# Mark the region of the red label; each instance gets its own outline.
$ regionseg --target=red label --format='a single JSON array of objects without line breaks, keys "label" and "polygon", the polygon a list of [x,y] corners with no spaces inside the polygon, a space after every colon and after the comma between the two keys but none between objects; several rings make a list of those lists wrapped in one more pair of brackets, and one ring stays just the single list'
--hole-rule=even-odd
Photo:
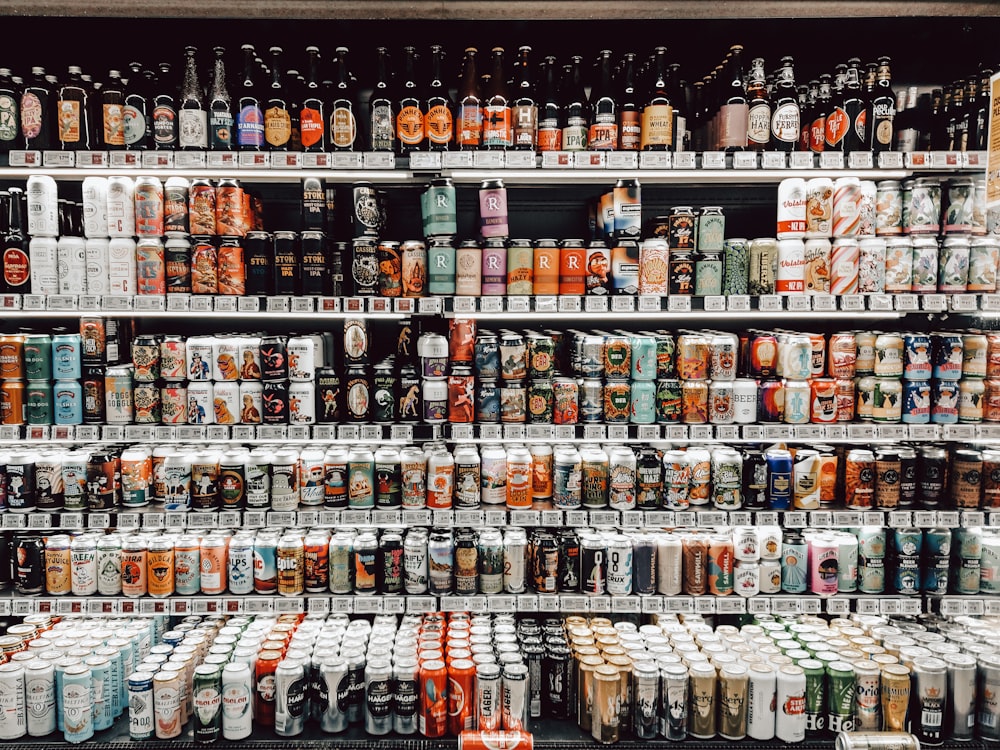
[{"label": "red label", "polygon": [[7,285],[11,287],[20,287],[26,284],[30,277],[30,261],[28,256],[21,248],[15,247],[4,249],[3,258],[3,267],[4,279]]},{"label": "red label", "polygon": [[620,112],[619,117],[619,148],[622,150],[630,150],[634,151],[639,149],[641,136],[641,131],[640,112],[633,110]]},{"label": "red label", "polygon": [[461,146],[479,146],[482,139],[482,111],[478,103],[466,103],[460,105],[457,118],[459,128],[456,132],[456,142]]},{"label": "red label", "polygon": [[846,111],[838,107],[827,117],[825,125],[825,138],[826,144],[833,145],[839,144],[846,135],[851,124]]},{"label": "red label", "polygon": [[811,151],[816,152],[823,152],[825,144],[825,139],[826,117],[818,117],[811,123],[810,138],[810,142],[809,146]]},{"label": "red label", "polygon": [[561,150],[562,144],[562,132],[560,128],[539,129],[538,136],[538,147],[539,151],[556,151]]},{"label": "red label", "polygon": [[300,138],[303,147],[310,147],[320,142],[323,136],[324,130],[324,123],[321,114],[318,110],[309,108],[303,108],[300,112]]},{"label": "red label", "polygon": [[866,114],[866,110],[862,109],[855,118],[854,126],[856,134],[863,142],[865,140],[866,122],[867,117]]}]

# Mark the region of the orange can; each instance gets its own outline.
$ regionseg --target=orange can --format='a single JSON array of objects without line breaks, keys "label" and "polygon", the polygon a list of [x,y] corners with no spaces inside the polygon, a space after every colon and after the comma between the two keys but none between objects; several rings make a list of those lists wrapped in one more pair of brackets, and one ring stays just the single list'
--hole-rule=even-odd
[{"label": "orange can", "polygon": [[566,241],[560,251],[559,280],[559,295],[584,295],[586,290],[586,282],[585,259],[586,251],[581,241]]},{"label": "orange can", "polygon": [[449,698],[449,691],[448,687],[449,677],[448,671],[443,661],[436,659],[422,662],[419,673],[420,708],[423,727],[423,736],[430,738],[444,737],[448,730]]},{"label": "orange can", "polygon": [[703,424],[708,422],[708,416],[709,389],[706,381],[692,381],[683,381],[681,390],[682,410],[682,423],[687,424]]},{"label": "orange can", "polygon": [[171,538],[164,536],[159,536],[149,542],[147,557],[147,588],[149,596],[159,598],[170,597],[174,592],[174,544]]},{"label": "orange can", "polygon": [[4,380],[0,388],[0,423],[7,425],[23,425],[25,421],[25,382],[21,380]]},{"label": "orange can", "polygon": [[826,362],[826,340],[824,335],[820,333],[811,333],[809,335],[811,346],[811,350],[810,373],[812,377],[816,377],[824,375]]},{"label": "orange can", "polygon": [[122,595],[133,598],[147,595],[148,566],[146,543],[142,537],[134,536],[125,539],[122,545],[122,555],[121,559],[122,573]]},{"label": "orange can", "polygon": [[47,538],[44,552],[45,574],[45,587],[48,595],[62,595],[69,594],[71,590],[71,553],[69,537],[65,535],[54,535]]},{"label": "orange can", "polygon": [[456,659],[448,668],[448,701],[449,729],[451,734],[458,735],[465,731],[473,728],[475,714],[474,710],[475,702],[475,684],[476,672],[474,662],[469,659]]},{"label": "orange can", "polygon": [[707,381],[711,356],[711,347],[708,337],[698,334],[681,334],[677,339],[677,368],[678,378],[685,381]]},{"label": "orange can", "polygon": [[480,731],[476,730],[462,732],[458,738],[458,750],[533,750],[533,735],[523,731],[491,730]]},{"label": "orange can", "polygon": [[244,191],[234,179],[222,179],[216,189],[215,214],[215,233],[221,236],[245,236],[249,222],[245,212]]},{"label": "orange can", "polygon": [[241,296],[245,294],[246,271],[243,247],[237,239],[225,239],[217,250],[217,273],[218,293],[222,295]]},{"label": "orange can", "polygon": [[1000,422],[1000,379],[989,379],[984,382],[985,388],[985,394],[983,404],[983,420],[989,422]]},{"label": "orange can", "polygon": [[23,354],[24,337],[20,335],[1,335],[0,340],[0,378],[25,378]]},{"label": "orange can", "polygon": [[838,412],[837,401],[837,381],[832,378],[812,378],[811,383],[811,423],[833,423],[837,421]]},{"label": "orange can", "polygon": [[557,241],[553,239],[544,239],[537,241],[533,254],[533,290],[535,295],[556,295],[560,293],[560,252]]}]

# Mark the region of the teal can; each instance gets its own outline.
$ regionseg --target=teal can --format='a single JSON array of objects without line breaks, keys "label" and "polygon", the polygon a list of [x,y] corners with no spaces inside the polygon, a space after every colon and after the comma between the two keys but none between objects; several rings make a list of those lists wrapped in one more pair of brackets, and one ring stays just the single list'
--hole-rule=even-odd
[{"label": "teal can", "polygon": [[631,391],[630,422],[634,424],[653,424],[656,420],[656,386],[654,382],[646,380],[641,381],[637,380],[632,382]]},{"label": "teal can", "polygon": [[723,263],[723,294],[728,295],[748,295],[749,265],[749,244],[746,238],[732,238],[724,240]]},{"label": "teal can", "polygon": [[30,425],[50,425],[54,423],[53,389],[50,380],[28,380],[25,392],[25,415],[26,423]]},{"label": "teal can", "polygon": [[682,415],[682,389],[680,380],[672,378],[662,378],[657,381],[654,400],[655,404],[656,420],[660,424],[680,423]]},{"label": "teal can", "polygon": [[58,334],[52,337],[52,378],[57,380],[62,378],[71,379],[78,379],[82,377],[82,339],[79,333],[72,334]]},{"label": "teal can", "polygon": [[456,290],[456,251],[451,238],[432,238],[428,251],[428,293],[432,295],[454,295]]},{"label": "teal can", "polygon": [[952,534],[950,529],[942,528],[934,528],[924,530],[923,571],[923,589],[930,594],[942,595],[947,593],[949,580],[950,558],[950,553],[952,546]]},{"label": "teal can", "polygon": [[656,379],[667,379],[675,377],[676,369],[676,343],[672,334],[666,333],[658,333],[654,335],[656,351]]},{"label": "teal can", "polygon": [[[117,687],[113,685],[111,664],[106,657],[93,655],[84,659],[84,665],[90,669],[92,685],[93,705],[93,731],[102,731],[111,727],[114,722],[114,701],[112,697],[112,692],[117,691]],[[64,681],[64,692],[67,686]]]},{"label": "teal can", "polygon": [[[94,736],[94,700],[91,669],[83,663],[77,663],[68,666],[63,670],[60,691],[61,701],[57,715],[62,723],[64,740],[74,744],[87,741]],[[57,681],[59,673],[56,669]]]},{"label": "teal can", "polygon": [[885,589],[886,534],[884,527],[866,526],[859,529],[857,533],[858,541],[858,589],[861,593],[872,594],[882,594]]},{"label": "teal can", "polygon": [[650,335],[632,336],[631,343],[632,352],[631,367],[631,377],[633,381],[654,381],[657,375],[658,363],[657,339]]},{"label": "teal can", "polygon": [[454,185],[450,178],[443,177],[433,179],[421,198],[421,202],[424,232],[425,237],[444,236],[454,236],[457,232],[456,205],[456,193]]},{"label": "teal can", "polygon": [[23,353],[25,376],[27,380],[47,380],[52,378],[52,340],[50,334],[26,334],[24,338]]},{"label": "teal can", "polygon": [[78,380],[57,380],[53,387],[54,413],[54,425],[77,425],[83,423],[83,406],[82,387]]}]

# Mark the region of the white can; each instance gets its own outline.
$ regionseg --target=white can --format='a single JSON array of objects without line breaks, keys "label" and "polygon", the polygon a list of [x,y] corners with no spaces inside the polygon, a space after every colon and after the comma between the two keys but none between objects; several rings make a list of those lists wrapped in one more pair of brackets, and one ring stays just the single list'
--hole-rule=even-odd
[{"label": "white can", "polygon": [[312,382],[315,378],[316,362],[315,342],[310,336],[297,336],[288,338],[286,346],[288,364],[289,380],[294,381]]},{"label": "white can", "polygon": [[83,221],[84,237],[89,238],[108,238],[108,179],[104,177],[86,177],[83,182],[82,188],[83,210]]},{"label": "white can", "polygon": [[82,237],[70,236],[63,236],[58,239],[57,251],[58,294],[77,295],[87,293],[87,267],[86,242]]},{"label": "white can", "polygon": [[833,188],[833,179],[821,177],[810,179],[806,185],[806,230],[805,237],[810,238],[828,238],[832,236]]},{"label": "white can", "polygon": [[758,526],[758,546],[761,560],[779,561],[781,557],[782,543],[782,531],[780,527],[776,526]]},{"label": "white can", "polygon": [[859,212],[860,220],[858,232],[858,237],[876,237],[877,223],[877,190],[876,183],[871,180],[860,180]]},{"label": "white can", "polygon": [[210,336],[192,336],[187,339],[185,352],[187,377],[193,381],[208,381],[212,379],[214,347],[215,339]]},{"label": "white can", "polygon": [[209,381],[193,381],[188,383],[187,392],[187,423],[192,425],[199,424],[215,424],[214,399],[214,392],[213,383]]},{"label": "white can", "polygon": [[861,191],[860,180],[856,177],[838,177],[834,184],[832,220],[832,237],[853,237],[858,235],[860,227]]},{"label": "white can", "polygon": [[776,683],[776,700],[777,714],[775,722],[775,737],[787,743],[796,743],[805,739],[807,719],[805,710],[806,692],[806,679],[804,671],[799,665],[785,665],[779,667]]},{"label": "white can", "polygon": [[190,509],[192,465],[193,457],[191,453],[179,450],[175,450],[164,459],[163,465],[165,490],[164,505],[164,510],[186,510]]},{"label": "white can", "polygon": [[483,445],[480,450],[481,464],[481,498],[483,503],[489,505],[500,505],[506,503],[506,494],[507,460],[506,451],[503,446],[489,445]]},{"label": "white can", "polygon": [[82,536],[74,539],[71,546],[71,588],[73,596],[84,596],[96,594],[98,589],[97,547],[93,537]]},{"label": "white can", "polygon": [[129,237],[115,237],[108,242],[108,294],[115,296],[132,296],[136,294],[137,286],[137,273],[136,244],[135,240]]},{"label": "white can", "polygon": [[738,561],[755,562],[760,559],[759,541],[757,533],[757,528],[752,526],[744,526],[742,527],[735,527],[733,531],[734,559]]},{"label": "white can", "polygon": [[804,291],[809,294],[828,294],[830,290],[830,267],[831,243],[827,238],[810,238],[805,240],[804,249]]},{"label": "white can", "polygon": [[109,239],[102,237],[88,238],[85,243],[86,275],[86,289],[88,294],[97,295],[109,294],[110,289],[109,268],[109,249],[110,243]]},{"label": "white can", "polygon": [[134,194],[135,188],[133,178],[124,176],[114,176],[108,178],[107,196],[107,237],[132,237],[136,236]]},{"label": "white can", "polygon": [[239,424],[240,420],[240,388],[238,383],[231,381],[218,381],[213,384],[213,407],[216,424],[225,425]]},{"label": "white can", "polygon": [[58,237],[60,233],[58,205],[58,191],[56,181],[49,175],[30,175],[27,181],[25,194],[27,203],[27,230],[29,235],[33,237]]},{"label": "white can", "polygon": [[323,449],[315,446],[306,446],[299,455],[299,501],[302,506],[319,507],[323,506],[325,502],[325,474],[324,463],[325,453]]},{"label": "white can", "polygon": [[288,389],[289,413],[289,423],[293,425],[310,425],[316,423],[315,399],[315,384],[311,382],[291,382]]},{"label": "white can", "polygon": [[802,238],[806,230],[806,181],[801,178],[788,178],[781,181],[778,190],[777,225],[777,239]]},{"label": "white can", "polygon": [[742,378],[733,381],[733,388],[734,424],[751,424],[757,422],[757,405],[758,389],[757,382],[752,379]]},{"label": "white can", "polygon": [[212,344],[212,379],[217,382],[226,381],[235,381],[239,379],[240,371],[240,340],[235,337],[216,337]]},{"label": "white can", "polygon": [[292,448],[286,448],[275,452],[271,464],[271,506],[274,511],[293,511],[297,510],[300,498],[298,481],[299,475],[299,452]]},{"label": "white can", "polygon": [[222,735],[227,740],[241,740],[250,736],[253,726],[251,709],[252,691],[252,684],[249,664],[232,662],[224,666],[222,673]]},{"label": "white can", "polygon": [[33,294],[50,296],[58,293],[58,273],[57,254],[58,242],[55,237],[45,236],[31,237],[29,244],[30,276],[30,289]]},{"label": "white can", "polygon": [[776,676],[772,667],[765,664],[750,664],[749,673],[747,699],[747,737],[758,740],[768,740],[773,738],[775,734],[775,708]]},{"label": "white can", "polygon": [[51,662],[40,659],[36,659],[25,664],[25,685],[27,716],[27,734],[33,737],[44,737],[55,731],[57,726],[54,675],[54,667]]},{"label": "white can", "polygon": [[657,592],[662,595],[673,596],[679,595],[682,589],[683,567],[682,559],[683,555],[682,544],[680,537],[671,533],[659,533],[656,537]]},{"label": "white can", "polygon": [[0,740],[15,740],[24,737],[27,732],[27,725],[25,689],[25,674],[23,666],[17,662],[10,662],[0,665],[0,704],[3,708],[4,721],[0,722]]},{"label": "white can", "polygon": [[734,590],[739,596],[746,597],[752,597],[760,594],[760,567],[757,561],[742,561],[736,560],[734,566]]},{"label": "white can", "polygon": [[242,381],[239,386],[239,423],[244,424],[256,425],[261,423],[263,384],[258,381]]},{"label": "white can", "polygon": [[252,380],[259,381],[261,377],[260,354],[260,337],[244,337],[239,340],[239,376],[241,380]]},{"label": "white can", "polygon": [[759,593],[764,594],[778,594],[781,590],[781,563],[777,560],[765,560],[761,559],[758,567]]},{"label": "white can", "polygon": [[775,282],[775,292],[782,295],[803,293],[804,289],[805,255],[804,243],[802,239],[780,239],[778,243],[778,258]]}]

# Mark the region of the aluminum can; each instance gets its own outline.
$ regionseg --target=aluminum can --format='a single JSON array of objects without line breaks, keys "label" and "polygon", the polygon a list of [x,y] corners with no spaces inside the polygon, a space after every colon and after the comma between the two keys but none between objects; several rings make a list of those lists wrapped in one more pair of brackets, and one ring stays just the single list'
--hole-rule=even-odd
[{"label": "aluminum can", "polygon": [[280,661],[274,673],[274,731],[279,736],[298,736],[304,729],[307,704],[305,671],[303,661],[285,658]]},{"label": "aluminum can", "polygon": [[[770,740],[774,738],[776,727],[776,714],[775,707],[781,704],[777,702],[776,689],[776,671],[766,664],[750,664],[748,671],[748,686],[745,709],[747,716],[747,736],[756,740]],[[727,706],[723,711],[729,711]]]},{"label": "aluminum can", "polygon": [[[697,732],[715,736],[714,705],[716,675],[714,667],[706,663],[698,663],[695,676],[698,682],[689,689],[689,676],[687,667],[681,664],[666,664],[660,667],[661,688],[657,713],[659,722],[659,733],[666,739],[676,741],[686,739],[689,726],[689,711],[691,716],[691,728],[697,727]],[[707,684],[710,680],[713,692],[708,693]]]},{"label": "aluminum can", "polygon": [[221,703],[222,735],[224,739],[231,741],[241,740],[249,736],[252,730],[252,700],[253,690],[250,665],[233,661],[224,666],[221,673]]},{"label": "aluminum can", "polygon": [[[91,738],[94,733],[94,707],[92,677],[91,669],[83,663],[78,663],[66,667],[63,673],[59,705],[63,716],[64,740],[75,743],[82,742]],[[1,668],[8,665],[0,665]]]},{"label": "aluminum can", "polygon": [[899,732],[907,730],[907,713],[913,687],[910,669],[902,664],[888,664],[883,667],[880,682],[880,692],[882,707],[882,723],[883,731]]}]

